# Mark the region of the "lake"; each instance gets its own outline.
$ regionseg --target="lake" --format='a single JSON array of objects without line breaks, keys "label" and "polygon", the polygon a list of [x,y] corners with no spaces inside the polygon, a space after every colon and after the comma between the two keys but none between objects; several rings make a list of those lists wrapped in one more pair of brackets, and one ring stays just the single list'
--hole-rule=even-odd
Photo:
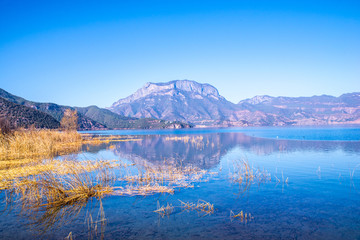
[{"label": "lake", "polygon": [[[4,211],[0,216],[0,239],[63,239],[68,236],[74,239],[266,239],[360,239],[360,127],[305,128],[274,128],[193,129],[173,130],[122,130],[83,132],[100,135],[122,135],[130,141],[114,141],[93,146],[84,146],[81,152],[61,157],[81,160],[113,160],[130,167],[120,170],[114,169],[115,186],[124,187],[130,184],[123,179],[125,172],[130,175],[139,170],[137,166],[145,166],[149,169],[161,169],[161,166],[175,166],[179,169],[191,169],[192,178],[183,178],[177,183],[173,193],[155,193],[144,196],[120,194],[105,197],[101,201],[93,199],[80,209],[66,208],[50,213],[39,212],[23,214],[20,208],[15,205],[12,209],[5,209],[5,202],[0,203]],[[212,211],[198,205],[207,204],[213,206]],[[168,206],[166,211],[155,211]]]}]

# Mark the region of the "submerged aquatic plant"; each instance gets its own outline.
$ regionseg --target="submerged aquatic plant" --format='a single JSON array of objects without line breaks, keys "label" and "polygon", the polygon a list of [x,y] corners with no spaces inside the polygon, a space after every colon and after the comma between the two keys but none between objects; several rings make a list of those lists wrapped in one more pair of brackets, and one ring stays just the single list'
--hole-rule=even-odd
[{"label": "submerged aquatic plant", "polygon": [[242,211],[242,210],[237,214],[235,214],[231,209],[230,212],[230,218],[232,222],[234,219],[238,219],[242,222],[246,222],[245,223],[248,221],[251,221],[253,219],[253,215],[252,217],[251,213],[247,213]]}]

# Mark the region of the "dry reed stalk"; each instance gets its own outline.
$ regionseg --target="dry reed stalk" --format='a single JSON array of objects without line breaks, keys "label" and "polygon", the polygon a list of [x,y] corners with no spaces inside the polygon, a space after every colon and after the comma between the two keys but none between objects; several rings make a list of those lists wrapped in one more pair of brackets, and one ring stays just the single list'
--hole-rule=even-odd
[{"label": "dry reed stalk", "polygon": [[174,193],[175,188],[182,188],[193,187],[192,183],[201,181],[201,180],[207,172],[198,168],[190,166],[182,167],[178,167],[168,164],[167,165],[164,161],[163,165],[152,165],[145,163],[134,165],[137,169],[137,174],[131,174],[127,173],[118,180],[120,180],[128,183],[127,186],[116,191],[115,194],[122,195],[148,195],[158,193]]},{"label": "dry reed stalk", "polygon": [[197,203],[188,202],[184,202],[180,200],[179,200],[181,203],[181,208],[184,210],[190,211],[194,210],[198,212],[199,213],[205,213],[204,217],[205,216],[214,213],[214,205],[207,202],[203,200],[198,200]]},{"label": "dry reed stalk", "polygon": [[161,208],[158,200],[157,203],[157,210],[153,211],[157,213],[162,217],[168,216],[168,217],[173,213],[174,207],[173,208],[172,204],[167,203],[167,206],[161,206]]},{"label": "dry reed stalk", "polygon": [[239,194],[243,194],[247,192],[250,188],[253,183],[257,183],[260,184],[264,182],[269,181],[271,180],[271,176],[267,171],[253,168],[249,163],[247,160],[243,159],[239,160],[232,161],[233,165],[233,169],[231,173],[230,172],[230,177],[231,181],[238,184],[239,186]]},{"label": "dry reed stalk", "polygon": [[90,213],[88,213],[86,217],[86,221],[88,225],[88,239],[92,239],[98,235],[98,227],[100,224],[100,230],[101,236],[100,234],[100,239],[104,239],[104,235],[106,226],[106,222],[105,213],[101,199],[99,199],[99,210],[98,215],[95,221]]},{"label": "dry reed stalk", "polygon": [[251,221],[253,218],[251,214],[252,213],[245,213],[242,211],[241,211],[237,214],[235,214],[231,209],[230,214],[230,218],[232,222],[235,219],[240,219],[241,222],[245,222],[246,223],[247,221]]},{"label": "dry reed stalk", "polygon": [[96,197],[100,198],[112,192],[112,187],[109,185],[112,180],[112,176],[110,175],[108,167],[105,164],[101,169],[97,169],[98,173],[95,177],[91,175],[91,172],[88,172],[89,167],[80,165],[74,169],[73,164],[72,167],[66,170],[66,175],[57,174],[52,171],[46,171],[39,175],[16,180],[14,184],[14,190],[18,197],[19,201],[30,208],[55,207],[59,207],[79,202],[84,202],[92,197]]}]

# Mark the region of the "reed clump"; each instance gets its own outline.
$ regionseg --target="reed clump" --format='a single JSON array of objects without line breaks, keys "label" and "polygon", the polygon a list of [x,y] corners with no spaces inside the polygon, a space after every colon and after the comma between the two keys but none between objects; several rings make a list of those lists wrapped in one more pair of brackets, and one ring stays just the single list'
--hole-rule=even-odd
[{"label": "reed clump", "polygon": [[199,199],[196,203],[190,202],[184,202],[180,200],[179,200],[181,203],[181,207],[183,210],[192,211],[196,211],[199,213],[205,213],[205,215],[209,215],[214,213],[214,205],[206,201],[202,200]]},{"label": "reed clump", "polygon": [[247,222],[252,220],[253,219],[253,215],[252,217],[251,213],[247,213],[241,210],[238,214],[235,214],[231,209],[230,214],[230,218],[232,222],[234,219],[238,219],[242,222],[248,223]]},{"label": "reed clump", "polygon": [[[95,144],[109,141],[105,139],[113,140],[113,137],[102,137],[100,140],[89,135],[82,136],[77,131],[66,131],[27,129],[27,130],[21,129],[7,133],[0,133],[0,190],[11,187],[13,181],[16,179],[40,174],[46,171],[53,171],[59,174],[66,174],[67,169],[82,167],[86,165],[89,172],[97,168],[96,164],[86,164],[83,160],[82,164],[71,161],[45,160],[43,159],[50,159],[56,156],[78,152],[80,151],[83,144]],[[99,162],[97,164],[103,164]]]},{"label": "reed clump", "polygon": [[253,183],[256,183],[260,185],[260,184],[264,182],[271,181],[271,175],[265,170],[257,169],[251,166],[249,162],[245,159],[241,159],[239,160],[235,160],[231,163],[233,163],[233,169],[231,173],[230,171],[230,178],[233,183],[237,183],[238,184],[240,189],[240,193],[244,193],[248,191]]},{"label": "reed clump", "polygon": [[112,161],[86,161],[64,160],[50,160],[43,164],[35,166],[32,172],[27,167],[19,174],[8,179],[5,191],[7,207],[11,209],[12,204],[20,207],[22,214],[29,217],[31,221],[31,225],[44,232],[56,225],[60,225],[68,223],[78,215],[82,208],[86,206],[89,199],[94,197],[100,200],[105,196],[111,194],[113,190],[112,186],[115,179],[112,169],[119,165]]},{"label": "reed clump", "polygon": [[[69,165],[58,171],[51,170],[45,171],[38,175],[17,179],[13,184],[12,192],[16,195],[19,203],[29,209],[48,208],[58,208],[80,202],[86,202],[89,198],[94,197],[100,198],[112,192],[111,184],[114,179],[110,173],[108,164],[94,165],[88,164],[78,164]],[[96,174],[90,171],[90,169],[96,169]]]},{"label": "reed clump", "polygon": [[173,213],[174,209],[174,206],[173,208],[172,204],[167,203],[167,205],[165,206],[160,206],[159,201],[157,201],[157,210],[153,211],[157,213],[162,217],[168,216],[168,217]]}]

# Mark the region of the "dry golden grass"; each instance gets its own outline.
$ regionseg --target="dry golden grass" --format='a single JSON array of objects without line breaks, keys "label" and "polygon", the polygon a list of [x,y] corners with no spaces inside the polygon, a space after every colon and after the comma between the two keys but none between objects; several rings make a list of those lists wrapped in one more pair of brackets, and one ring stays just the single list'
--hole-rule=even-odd
[{"label": "dry golden grass", "polygon": [[6,135],[0,134],[0,160],[7,160],[27,158],[36,158],[40,157],[45,158],[69,153],[79,151],[83,141],[81,135],[75,131],[67,131],[63,132],[51,130],[20,130]]},{"label": "dry golden grass", "polygon": [[0,190],[10,187],[13,181],[18,178],[38,174],[46,170],[54,169],[56,162],[54,161],[44,161],[43,158],[50,158],[57,155],[65,154],[79,151],[82,143],[82,137],[76,132],[64,132],[49,130],[36,130],[19,130],[7,135],[0,134]]},{"label": "dry golden grass", "polygon": [[[53,158],[55,156],[79,152],[83,144],[100,144],[105,142],[121,140],[126,142],[127,138],[114,136],[104,137],[94,137],[90,135],[81,135],[75,131],[38,130],[34,129],[30,130],[21,130],[15,131],[10,134],[0,134],[0,190],[10,187],[12,183],[15,179],[40,174],[46,171],[53,171],[59,174],[66,174],[68,169],[80,167],[84,167],[85,162],[79,163],[72,161],[66,161],[44,160]],[[97,163],[87,164],[88,171],[92,171],[100,166],[103,163]],[[133,138],[128,139],[133,141]]]},{"label": "dry golden grass", "polygon": [[87,134],[80,134],[75,131],[40,130],[32,129],[34,130],[20,130],[16,131],[11,134],[0,134],[0,160],[7,160],[29,158],[49,158],[54,156],[67,154],[79,151],[82,145],[87,144],[93,145],[112,142],[123,141],[138,141],[139,139],[133,137],[119,136],[103,136],[97,137]]},{"label": "dry golden grass", "polygon": [[[113,192],[111,185],[114,176],[110,173],[110,169],[118,165],[113,161],[82,161],[51,159],[55,156],[78,152],[83,144],[91,144],[91,138],[84,139],[79,133],[66,131],[64,132],[48,130],[20,130],[7,135],[0,135],[0,189],[6,192],[8,206],[15,204],[21,205],[23,212],[28,212],[29,217],[33,219],[34,224],[46,229],[58,222],[63,222],[71,216],[76,216],[85,205],[89,198],[95,197],[100,198]],[[102,140],[96,140],[97,143]]]}]

